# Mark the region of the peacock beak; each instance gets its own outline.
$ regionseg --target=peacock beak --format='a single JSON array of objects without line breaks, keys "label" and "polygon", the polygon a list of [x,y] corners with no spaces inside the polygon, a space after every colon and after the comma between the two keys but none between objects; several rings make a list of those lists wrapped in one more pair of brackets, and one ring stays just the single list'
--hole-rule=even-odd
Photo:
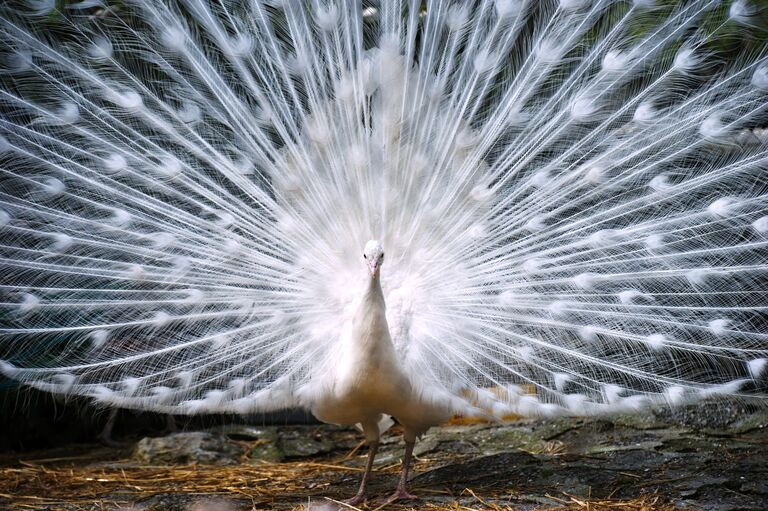
[{"label": "peacock beak", "polygon": [[374,277],[378,276],[381,265],[381,261],[379,260],[373,260],[368,263],[368,265],[370,272],[371,276]]}]

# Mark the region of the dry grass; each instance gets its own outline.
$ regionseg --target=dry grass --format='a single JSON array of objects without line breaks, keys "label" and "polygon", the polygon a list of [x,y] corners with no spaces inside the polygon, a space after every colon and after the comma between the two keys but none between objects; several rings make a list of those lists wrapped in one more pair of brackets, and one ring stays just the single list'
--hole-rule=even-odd
[{"label": "dry grass", "polygon": [[317,479],[317,475],[329,472],[357,470],[353,468],[321,463],[281,463],[258,465],[245,465],[218,467],[212,466],[137,466],[133,465],[92,467],[84,466],[50,466],[39,462],[33,463],[23,463],[18,467],[0,469],[0,498],[7,498],[14,508],[35,510],[48,508],[53,505],[76,504],[89,505],[99,500],[116,504],[140,501],[157,494],[174,493],[220,495],[252,501],[254,505],[274,502],[276,494],[299,499],[320,494],[327,485],[315,484],[315,488],[309,488],[302,481]]},{"label": "dry grass", "polygon": [[[143,509],[143,505],[159,495],[186,495],[188,499],[187,509],[223,510],[246,509],[298,509],[308,501],[333,503],[324,498],[341,499],[353,493],[361,468],[346,464],[356,453],[332,460],[298,461],[278,463],[244,464],[233,466],[141,466],[126,460],[121,460],[89,464],[92,460],[86,456],[62,458],[37,459],[33,462],[20,461],[13,466],[0,468],[0,509],[26,510],[30,511]],[[414,492],[423,496],[423,501],[387,507],[397,509],[432,510],[477,510],[512,511],[517,508],[510,501],[515,489],[466,489],[458,494],[451,494],[448,490],[416,487]],[[560,494],[547,496],[561,505],[539,509],[598,511],[680,511],[656,494],[633,500],[586,499]],[[206,503],[216,496],[234,502],[234,506],[219,503],[195,504],[196,499]],[[379,473],[398,473],[399,464],[378,469]],[[422,459],[415,468],[420,471],[430,468],[431,462]],[[370,504],[366,509],[375,510],[377,506]]]}]

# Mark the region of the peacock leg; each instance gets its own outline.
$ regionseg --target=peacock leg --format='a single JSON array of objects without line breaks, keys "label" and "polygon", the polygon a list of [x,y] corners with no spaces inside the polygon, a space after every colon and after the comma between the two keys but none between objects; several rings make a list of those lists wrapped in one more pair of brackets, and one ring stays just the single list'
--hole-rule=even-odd
[{"label": "peacock leg", "polygon": [[367,462],[365,471],[362,478],[359,489],[356,495],[353,497],[342,502],[354,506],[363,503],[366,499],[366,490],[371,474],[374,460],[378,450],[379,442],[377,441],[371,441],[369,444],[369,449]]},{"label": "peacock leg", "polygon": [[415,441],[406,441],[402,472],[395,492],[389,497],[388,497],[384,503],[387,504],[400,500],[408,500],[417,499],[418,497],[408,492],[406,487],[410,465],[412,459],[412,455],[415,444]]}]

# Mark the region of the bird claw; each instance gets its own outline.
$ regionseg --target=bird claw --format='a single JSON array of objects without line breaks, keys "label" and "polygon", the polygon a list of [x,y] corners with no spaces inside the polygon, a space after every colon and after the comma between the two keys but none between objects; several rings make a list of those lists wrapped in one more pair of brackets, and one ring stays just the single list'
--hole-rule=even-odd
[{"label": "bird claw", "polygon": [[367,498],[366,494],[358,494],[354,496],[354,497],[340,501],[344,504],[351,506],[357,506],[366,502]]},{"label": "bird claw", "polygon": [[378,500],[377,503],[380,506],[391,504],[398,501],[409,500],[417,500],[419,497],[410,493],[404,489],[397,489],[393,494],[386,498]]}]

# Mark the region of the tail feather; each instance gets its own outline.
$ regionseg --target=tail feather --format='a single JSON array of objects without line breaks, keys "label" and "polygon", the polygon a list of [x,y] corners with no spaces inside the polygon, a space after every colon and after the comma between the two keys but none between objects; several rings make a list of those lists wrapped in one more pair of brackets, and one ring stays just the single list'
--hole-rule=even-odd
[{"label": "tail feather", "polygon": [[[2,255],[0,373],[50,392],[86,394],[101,403],[182,413],[241,412],[310,405],[324,372],[334,370],[335,349],[359,286],[359,246],[374,236],[388,248],[384,282],[391,329],[405,368],[424,396],[485,413],[590,414],[725,395],[756,396],[766,388],[766,266],[768,71],[765,12],[756,6],[707,0],[661,5],[652,2],[499,0],[471,3],[388,1],[372,6],[284,2],[125,2],[119,10],[0,7],[0,35],[5,47],[0,77],[0,251]],[[478,403],[478,389],[508,389],[494,394]],[[508,390],[530,384],[537,395]]]}]

